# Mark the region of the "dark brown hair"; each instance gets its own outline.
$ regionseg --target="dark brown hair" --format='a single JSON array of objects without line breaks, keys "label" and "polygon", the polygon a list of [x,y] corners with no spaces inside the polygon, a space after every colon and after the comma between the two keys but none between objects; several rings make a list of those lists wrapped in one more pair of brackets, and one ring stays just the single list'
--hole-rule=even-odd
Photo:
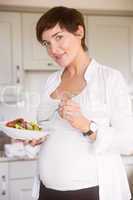
[{"label": "dark brown hair", "polygon": [[65,28],[68,31],[72,33],[74,33],[78,30],[78,26],[80,25],[82,26],[84,31],[84,35],[81,41],[81,44],[84,50],[87,51],[88,48],[87,47],[85,43],[85,33],[86,35],[84,20],[83,15],[78,11],[76,9],[64,7],[62,6],[58,6],[60,7],[55,7],[49,10],[43,15],[41,17],[37,23],[36,28],[36,33],[38,41],[41,43],[43,42],[42,39],[42,33],[47,30],[53,28],[58,23],[61,28]]}]

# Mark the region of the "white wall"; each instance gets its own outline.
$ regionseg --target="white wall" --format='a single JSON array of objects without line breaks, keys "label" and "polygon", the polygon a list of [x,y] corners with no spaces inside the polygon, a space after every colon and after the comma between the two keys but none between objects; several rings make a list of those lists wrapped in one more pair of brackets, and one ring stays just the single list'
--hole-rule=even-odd
[{"label": "white wall", "polygon": [[27,6],[44,7],[51,7],[60,5],[64,5],[65,6],[79,8],[88,9],[109,10],[122,10],[133,11],[133,0],[83,0],[85,1],[77,0],[28,0],[30,1],[24,0],[23,1],[17,0],[0,0],[0,4],[3,5],[20,6]]}]

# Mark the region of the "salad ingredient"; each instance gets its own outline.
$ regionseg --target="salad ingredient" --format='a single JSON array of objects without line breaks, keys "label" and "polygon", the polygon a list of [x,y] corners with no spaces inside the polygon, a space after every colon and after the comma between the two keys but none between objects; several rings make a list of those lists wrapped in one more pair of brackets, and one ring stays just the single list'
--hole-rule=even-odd
[{"label": "salad ingredient", "polygon": [[6,125],[8,127],[13,128],[27,130],[31,130],[40,131],[43,129],[40,127],[39,126],[36,122],[30,122],[26,121],[22,118],[17,118],[17,119],[7,122]]}]

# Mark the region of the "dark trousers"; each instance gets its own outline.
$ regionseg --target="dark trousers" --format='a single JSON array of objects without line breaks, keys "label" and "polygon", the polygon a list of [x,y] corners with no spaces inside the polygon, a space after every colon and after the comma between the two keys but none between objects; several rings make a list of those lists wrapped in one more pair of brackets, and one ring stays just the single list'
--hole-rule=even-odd
[{"label": "dark trousers", "polygon": [[94,187],[90,187],[90,188],[71,191],[60,191],[47,188],[41,183],[40,187],[40,191],[39,198],[38,200],[99,200],[99,188],[98,186]]}]

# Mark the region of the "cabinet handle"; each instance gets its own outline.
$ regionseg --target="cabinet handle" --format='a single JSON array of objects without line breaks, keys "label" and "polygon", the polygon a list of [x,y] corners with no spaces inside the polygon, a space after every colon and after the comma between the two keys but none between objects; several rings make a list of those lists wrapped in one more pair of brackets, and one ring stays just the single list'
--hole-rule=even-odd
[{"label": "cabinet handle", "polygon": [[2,192],[1,193],[3,196],[6,195],[6,176],[4,175],[3,174],[1,178],[2,180]]},{"label": "cabinet handle", "polygon": [[48,66],[52,66],[52,63],[48,63]]},{"label": "cabinet handle", "polygon": [[19,84],[20,82],[20,66],[18,64],[16,67],[16,83]]}]

